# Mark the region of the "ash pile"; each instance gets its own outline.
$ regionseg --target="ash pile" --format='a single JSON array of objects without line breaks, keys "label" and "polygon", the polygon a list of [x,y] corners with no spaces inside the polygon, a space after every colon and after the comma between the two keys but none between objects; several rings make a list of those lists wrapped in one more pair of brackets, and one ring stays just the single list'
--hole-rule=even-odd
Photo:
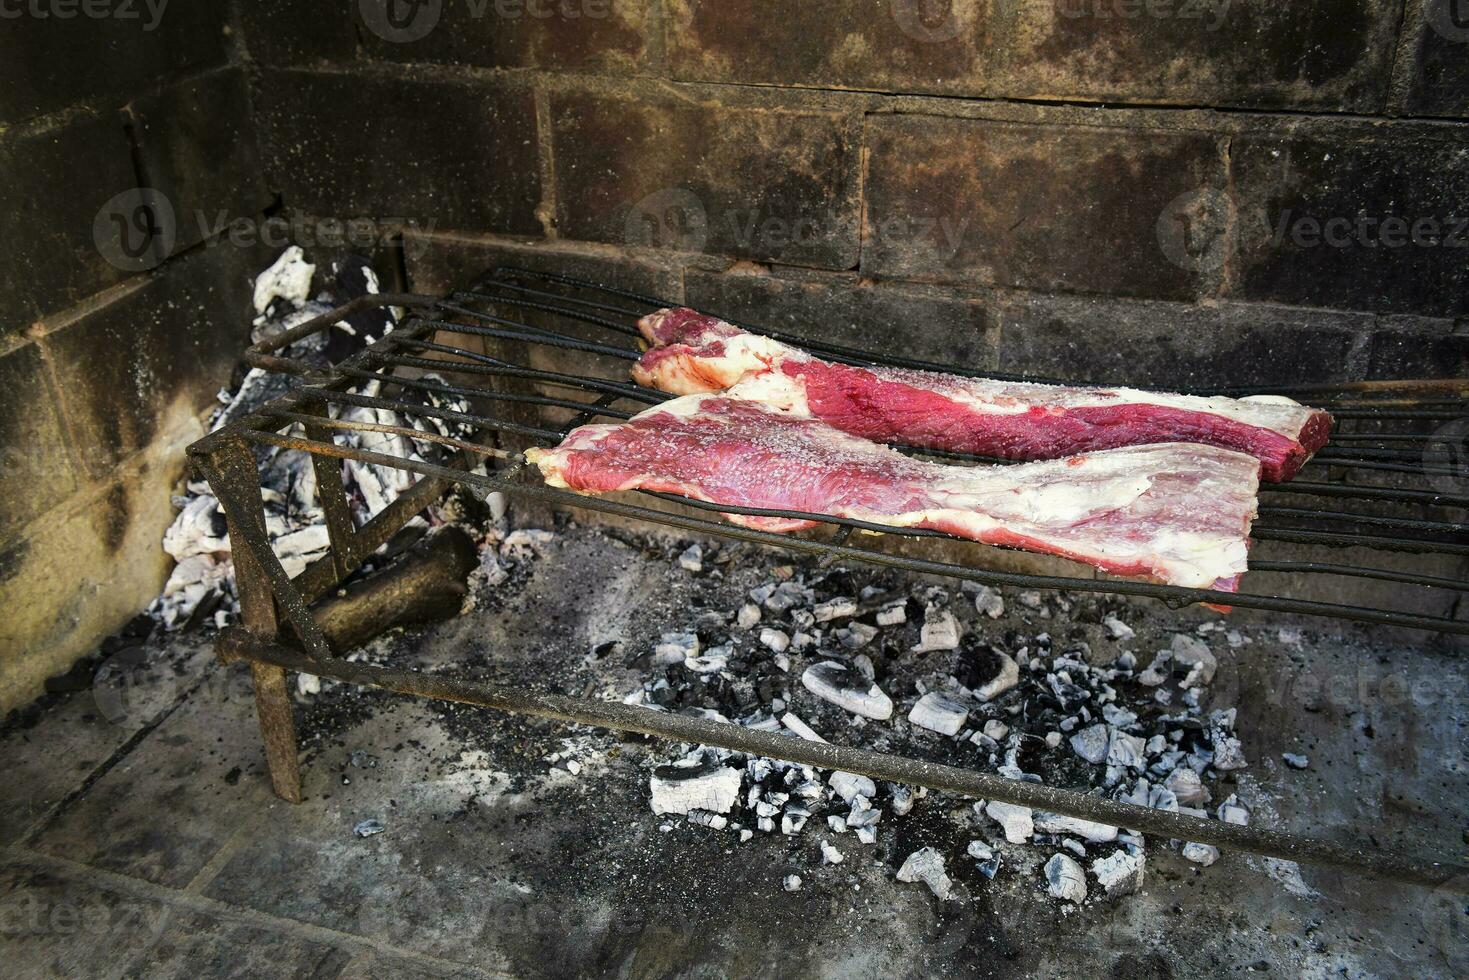
[{"label": "ash pile", "polygon": [[[180,512],[163,537],[163,547],[178,563],[148,612],[166,630],[227,625],[238,610],[225,516],[206,481],[194,478],[173,502]],[[320,277],[299,247],[292,246],[255,279],[252,343],[258,343],[316,317],[351,299],[380,292],[378,278],[363,260],[340,261]],[[268,536],[288,575],[295,576],[329,551],[326,519],[316,497],[316,473],[309,453],[259,445],[254,448],[263,491]],[[384,308],[362,312],[294,343],[280,353],[325,368],[393,331],[400,311]],[[376,515],[416,481],[415,473],[346,459],[342,462],[344,486],[358,527]],[[220,405],[209,421],[210,432],[241,418],[303,382],[298,378],[251,368],[238,373],[238,381],[218,394]],[[421,462],[445,463],[443,446],[388,433],[348,432],[337,434],[338,443]],[[331,417],[411,428],[464,438],[470,435],[465,426],[376,408],[332,406]],[[429,509],[427,518],[414,517],[403,536],[390,543],[376,561],[398,554],[431,527],[454,520],[459,516],[452,502]],[[394,396],[395,400],[467,412],[465,401],[412,388]],[[379,383],[372,381],[350,390],[371,397],[379,394]],[[328,283],[312,296],[312,284],[319,279]],[[443,382],[441,376],[426,374],[424,380]]]},{"label": "ash pile", "polygon": [[[1112,599],[1026,592],[1009,595],[968,583],[959,591],[864,573],[787,565],[750,590],[739,608],[703,610],[680,631],[665,633],[651,650],[612,651],[645,670],[645,682],[624,701],[806,739],[824,740],[993,772],[1012,779],[1077,790],[1133,804],[1244,824],[1252,813],[1232,785],[1247,762],[1231,706],[1209,704],[1220,652],[1251,641],[1218,621],[1144,641],[1117,615],[1129,607]],[[701,745],[682,745],[649,774],[650,806],[665,832],[680,818],[745,844],[759,835],[783,835],[809,860],[804,878],[845,862],[885,861],[902,881],[921,882],[941,899],[962,898],[971,883],[1022,874],[1060,903],[1104,901],[1139,888],[1145,878],[1149,847],[1170,846],[1202,868],[1218,858],[1215,847],[1191,842],[1152,842],[1129,830],[994,801],[970,800]],[[904,823],[921,812],[941,820],[950,846],[905,849]],[[676,559],[685,573],[721,576],[730,556],[693,546]],[[1005,622],[1051,625],[1067,637],[1002,624],[1007,602],[1020,606]],[[790,891],[803,887],[803,874],[794,870],[783,883]]]}]

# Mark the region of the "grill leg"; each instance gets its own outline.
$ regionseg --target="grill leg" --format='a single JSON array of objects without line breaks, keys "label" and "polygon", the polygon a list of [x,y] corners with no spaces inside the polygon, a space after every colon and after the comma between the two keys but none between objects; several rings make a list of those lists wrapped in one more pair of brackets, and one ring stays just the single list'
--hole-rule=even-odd
[{"label": "grill leg", "polygon": [[[254,456],[243,443],[230,443],[214,451],[204,463],[211,485],[224,507],[229,527],[237,591],[240,600],[242,625],[257,637],[273,639],[280,633],[277,611],[268,576],[247,540],[265,541],[264,511]],[[293,803],[301,802],[301,778],[292,704],[288,693],[286,670],[277,666],[252,662],[251,669],[257,713],[264,743],[267,763],[274,792],[280,798]],[[254,535],[244,531],[247,523]]]},{"label": "grill leg", "polygon": [[288,802],[299,803],[302,799],[298,749],[291,702],[287,689],[286,672],[281,668],[253,662],[251,668],[257,710],[272,784],[275,794]]}]

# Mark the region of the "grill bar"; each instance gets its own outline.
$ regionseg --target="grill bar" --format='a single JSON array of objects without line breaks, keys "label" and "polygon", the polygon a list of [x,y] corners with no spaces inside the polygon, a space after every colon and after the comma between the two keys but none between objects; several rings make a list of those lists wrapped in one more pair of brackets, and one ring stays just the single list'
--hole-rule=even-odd
[{"label": "grill bar", "polygon": [[[613,360],[608,373],[623,374],[622,362],[638,356],[636,350],[562,332],[563,325],[633,336],[640,306],[654,309],[672,303],[570,277],[511,269],[481,280],[475,288],[415,305],[403,328],[335,370],[335,381],[310,388],[311,395],[329,405],[371,407],[465,425],[481,433],[520,436],[542,446],[557,443],[569,426],[537,424],[482,411],[429,410],[398,398],[364,396],[348,389],[352,383],[435,393],[467,399],[478,405],[496,404],[575,413],[572,425],[599,417],[624,421],[641,408],[673,397],[625,381],[527,366],[497,347],[494,354],[459,346],[446,339],[455,335],[482,338],[527,352],[539,347]],[[1435,487],[1410,487],[1329,481],[1318,478],[1262,487],[1263,494],[1290,495],[1288,503],[1263,503],[1253,535],[1257,541],[1452,556],[1469,555],[1469,524],[1426,514],[1391,513],[1391,508],[1464,508],[1469,497]],[[1034,588],[1069,588],[1152,596],[1172,605],[1207,602],[1457,632],[1466,629],[1458,620],[1338,603],[1311,603],[1286,597],[1237,594],[1065,576],[1020,576],[1014,583]],[[1455,577],[1341,561],[1285,560],[1257,553],[1250,564],[1258,571],[1382,581],[1457,592],[1466,591]],[[1454,469],[1410,465],[1417,452],[1347,444],[1331,445],[1314,464],[1320,472],[1339,474],[1359,469],[1413,472],[1430,478],[1460,475]],[[912,537],[949,537],[939,532],[839,519],[823,515],[718,506],[667,495],[650,494],[699,511],[799,518],[838,528],[837,548],[851,549],[847,537],[853,529]],[[487,379],[488,385],[474,386],[398,375],[399,367]],[[540,394],[496,382],[518,381],[596,395],[594,400]],[[597,509],[588,497],[542,488],[561,505]],[[1008,463],[966,454],[907,449],[912,453],[965,462]],[[1419,389],[1438,394],[1445,385],[1395,382],[1381,388],[1392,395]],[[295,448],[367,460],[364,456],[316,443]],[[730,525],[699,519],[702,531],[730,536]],[[1373,387],[1347,386],[1340,391],[1359,399]],[[857,359],[867,363],[906,363],[867,354]],[[1305,497],[1336,501],[1336,506],[1307,506]],[[1354,512],[1356,501],[1389,511]],[[1393,408],[1423,425],[1422,413]],[[369,460],[411,469],[404,460]],[[521,480],[506,489],[521,493],[530,485]],[[542,322],[529,323],[515,317],[531,312]],[[663,511],[645,510],[647,520],[659,521]],[[279,438],[250,433],[246,438],[272,442]],[[1382,442],[1394,432],[1364,434]],[[465,324],[445,318],[445,314],[477,321]],[[847,355],[852,349],[826,344]],[[871,557],[880,551],[857,548]]]},{"label": "grill bar", "polygon": [[[1146,597],[1177,607],[1200,602],[1469,636],[1469,622],[1412,612],[1257,593],[1236,594],[1123,580],[1037,575],[891,554],[862,544],[856,530],[930,538],[943,534],[788,511],[736,508],[656,494],[689,510],[670,512],[610,498],[583,496],[546,486],[518,452],[494,443],[496,436],[554,445],[570,428],[598,417],[622,419],[669,396],[621,381],[516,363],[538,347],[609,360],[604,373],[622,374],[636,351],[519,320],[520,314],[631,337],[640,309],[673,304],[566,276],[506,270],[444,300],[408,295],[369,298],[377,305],[405,306],[410,316],[391,335],[323,375],[279,353],[292,341],[277,338],[250,351],[250,363],[312,376],[310,382],[192,446],[229,517],[241,594],[248,597],[244,627],[221,635],[221,656],[250,659],[257,680],[297,670],[417,696],[433,697],[711,745],[957,793],[1012,802],[1151,833],[1340,868],[1366,875],[1463,890],[1469,870],[1445,861],[1383,854],[1373,847],[1335,843],[1193,818],[982,773],[604,702],[539,694],[413,672],[353,664],[332,656],[306,603],[328,592],[450,483],[814,556],[822,566],[853,561],[991,585]],[[362,529],[334,528],[331,554],[288,579],[264,534],[251,443],[304,451],[319,460],[356,460],[418,473],[419,481]],[[1409,486],[1338,482],[1319,478],[1261,490],[1288,498],[1291,505],[1265,504],[1257,538],[1465,554],[1464,522],[1419,516],[1427,508],[1463,509],[1469,500],[1453,481]],[[1419,430],[1439,418],[1469,415],[1463,403],[1439,398],[1458,386],[1405,384],[1312,386],[1313,393],[1337,397],[1327,406],[1378,425],[1407,425],[1404,442],[1431,443]],[[1405,471],[1432,478],[1461,474],[1410,464],[1417,451],[1369,444],[1395,441],[1395,432],[1371,433],[1334,443],[1317,472],[1365,476]],[[1469,591],[1469,582],[1447,576],[1331,561],[1288,561],[1257,554],[1250,563],[1256,572],[1372,579],[1453,594]],[[258,690],[272,778],[282,798],[300,799],[289,707],[278,684]],[[441,446],[459,454],[446,465],[345,446],[337,433],[386,433]],[[814,520],[835,529],[829,539],[771,534],[700,516],[709,511]],[[859,363],[896,363],[845,348],[790,338],[793,342]],[[517,353],[496,355],[451,344],[453,335],[511,344]],[[425,432],[410,423],[419,417],[466,427],[472,435]],[[485,380],[485,387],[393,373],[400,368]],[[467,399],[469,410],[408,400],[424,394]],[[388,410],[394,420],[339,417],[346,408]],[[279,624],[288,625],[308,654],[279,645]],[[562,389],[569,397],[505,388],[509,382]],[[1346,512],[1358,502],[1414,513]],[[503,461],[483,475],[468,471],[478,458]],[[321,330],[346,315],[339,309],[312,322]],[[521,406],[521,414],[505,418],[485,406]],[[1333,501],[1330,509],[1295,505],[1314,498]]]},{"label": "grill bar", "polygon": [[363,665],[339,659],[323,664],[288,649],[260,643],[242,630],[232,629],[220,641],[226,655],[412,696],[433,698],[619,731],[635,732],[674,741],[701,744],[823,768],[862,774],[874,779],[1015,804],[1174,839],[1192,841],[1424,886],[1469,890],[1469,867],[1448,861],[1389,855],[1363,844],[1343,844],[1113,801],[1074,791],[894,755],[753,730],[737,725],[602,701],[500,687],[493,684],[438,677],[421,672]]}]

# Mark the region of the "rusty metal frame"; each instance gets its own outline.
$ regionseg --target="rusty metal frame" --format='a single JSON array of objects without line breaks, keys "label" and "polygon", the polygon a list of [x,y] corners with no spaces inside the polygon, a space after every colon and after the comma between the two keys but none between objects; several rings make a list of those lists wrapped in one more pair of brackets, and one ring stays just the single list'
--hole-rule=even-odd
[{"label": "rusty metal frame", "polygon": [[[583,497],[523,479],[526,469],[518,453],[443,437],[436,439],[460,451],[452,466],[423,463],[337,445],[331,432],[345,427],[388,432],[393,428],[328,419],[327,402],[360,403],[365,399],[347,392],[392,352],[424,341],[443,321],[419,317],[326,374],[273,352],[358,310],[374,305],[414,305],[443,310],[445,301],[406,294],[362,298],[250,350],[251,364],[306,376],[316,384],[286,394],[259,411],[206,436],[189,449],[228,516],[242,625],[225,631],[218,642],[222,661],[249,661],[272,786],[279,797],[297,803],[301,798],[301,776],[286,672],[307,672],[356,684],[719,747],[1046,810],[1087,820],[1418,884],[1469,891],[1469,864],[1383,853],[1364,844],[1346,844],[1211,821],[905,757],[757,732],[738,726],[583,698],[554,696],[348,662],[332,654],[309,605],[341,584],[406,523],[456,483],[472,487],[820,556],[823,563],[851,560],[990,584],[1151,596],[1169,602],[1232,602],[1269,610],[1389,623],[1414,628],[1469,634],[1469,624],[1403,613],[1354,614],[1355,607],[1270,596],[1246,596],[1141,583],[1018,574],[903,557],[848,543],[855,522],[842,522],[833,541],[779,535],[607,499]],[[292,580],[269,545],[253,445],[305,450],[314,457],[331,550]],[[355,528],[341,484],[340,459],[379,463],[416,472],[423,478],[366,524]],[[583,410],[567,427],[600,415],[618,415],[610,405],[627,394],[624,386],[606,382],[596,402],[566,402]],[[500,431],[546,439],[559,433],[506,421],[492,426]],[[505,458],[511,465],[483,475],[469,472],[474,456]],[[432,366],[452,370],[464,365],[440,361]],[[301,426],[307,437],[280,433]],[[512,376],[548,373],[516,369]],[[533,333],[522,336],[531,343],[545,340]]]}]

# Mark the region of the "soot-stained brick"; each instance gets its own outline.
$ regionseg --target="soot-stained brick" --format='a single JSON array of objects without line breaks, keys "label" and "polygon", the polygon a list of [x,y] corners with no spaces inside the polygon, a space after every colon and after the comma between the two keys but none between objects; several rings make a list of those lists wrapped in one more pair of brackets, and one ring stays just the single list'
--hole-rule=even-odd
[{"label": "soot-stained brick", "polygon": [[1388,313],[1461,316],[1469,310],[1469,160],[1460,141],[1414,131],[1353,138],[1236,138],[1232,153],[1232,181],[1237,202],[1239,229],[1237,270],[1231,277],[1227,294],[1243,299]]},{"label": "soot-stained brick", "polygon": [[857,151],[854,120],[837,113],[624,99],[595,93],[569,93],[552,96],[558,227],[564,236],[619,244],[674,248],[832,268],[851,268],[857,257]]},{"label": "soot-stained brick", "polygon": [[349,61],[356,55],[355,11],[359,5],[351,0],[249,0],[236,5],[245,47],[252,59],[261,64],[275,66],[301,65],[325,61]]},{"label": "soot-stained brick", "polygon": [[632,72],[645,65],[655,28],[652,0],[448,0],[434,17],[432,6],[424,6],[398,30],[368,23],[359,9],[359,36],[369,57],[386,61],[442,63],[511,68],[607,69]]},{"label": "soot-stained brick", "polygon": [[119,459],[151,444],[167,422],[169,411],[203,411],[213,400],[248,341],[252,273],[270,260],[265,250],[219,245],[173,260],[137,289],[49,334],[42,340],[52,360],[62,405],[78,444],[83,467],[93,478],[107,474]]},{"label": "soot-stained brick", "polygon": [[966,368],[993,368],[997,357],[998,326],[993,299],[929,289],[859,281],[855,276],[813,274],[781,276],[728,275],[691,269],[684,275],[689,305],[759,327],[791,333],[798,336]]},{"label": "soot-stained brick", "polygon": [[1176,388],[1344,380],[1361,376],[1352,354],[1372,326],[1372,316],[1246,304],[1226,304],[1206,307],[1175,303],[1013,293],[1000,304],[1001,370],[1073,382],[1148,385]]},{"label": "soot-stained brick", "polygon": [[1469,12],[1461,0],[1423,0],[1421,6],[1416,5],[1414,21],[1406,28],[1415,38],[1408,70],[1410,79],[1403,108],[1406,114],[1463,118],[1469,117]]},{"label": "soot-stained brick", "polygon": [[134,102],[130,108],[139,155],[148,185],[166,196],[174,206],[178,227],[175,253],[200,242],[214,226],[238,217],[254,215],[269,203],[269,194],[261,179],[260,162],[243,74],[233,68],[195,78]]},{"label": "soot-stained brick", "polygon": [[906,115],[874,119],[870,124],[862,271],[876,275],[1074,292],[1092,292],[1160,298],[1192,298],[1210,291],[1216,269],[1172,233],[1174,211],[1188,211],[1196,226],[1189,234],[1207,241],[1210,227],[1222,227],[1222,219],[1210,202],[1223,196],[1223,157],[1217,139],[1204,135],[1027,125]]},{"label": "soot-stained brick", "polygon": [[987,0],[959,0],[947,5],[932,5],[906,0],[848,0],[819,4],[790,0],[751,4],[711,3],[698,0],[670,0],[665,4],[669,62],[674,76],[680,79],[924,92],[984,92],[987,87],[986,64],[991,31]]},{"label": "soot-stained brick", "polygon": [[[39,131],[14,131],[0,135],[0,214],[7,215],[10,246],[5,261],[0,263],[0,333],[9,333],[44,315],[58,311],[124,278],[127,273],[106,261],[93,232],[99,213],[111,198],[136,186],[136,176],[124,127],[119,119],[110,114]],[[110,236],[116,229],[104,225],[104,231]]]},{"label": "soot-stained brick", "polygon": [[1373,333],[1368,346],[1369,376],[1375,378],[1463,378],[1469,375],[1469,332],[1455,331],[1450,321],[1432,318],[1407,316],[1395,317],[1379,318],[1379,328]]},{"label": "soot-stained brick", "polygon": [[144,2],[110,4],[107,16],[90,15],[78,4],[68,5],[72,16],[61,16],[63,4],[8,4],[0,36],[0,71],[5,81],[0,87],[0,125],[51,113],[85,100],[101,107],[116,106],[140,90],[174,73],[224,61],[226,0],[197,0],[186,3],[155,4],[157,17]]},{"label": "soot-stained brick", "polygon": [[1288,5],[1269,0],[1084,0],[1050,3],[1003,3],[996,0],[841,0],[823,5],[784,0],[754,5],[668,0],[666,11],[669,65],[677,79],[1021,98],[1365,111],[1377,111],[1385,100],[1399,10],[1395,0],[1302,0]]},{"label": "soot-stained brick", "polygon": [[307,214],[410,219],[431,228],[531,234],[542,230],[534,211],[541,198],[535,114],[530,91],[511,82],[426,80],[407,73],[400,77],[361,76],[318,72],[265,72],[258,111],[269,182],[291,207]]},{"label": "soot-stained brick", "polygon": [[77,485],[59,411],[46,379],[47,371],[37,346],[26,344],[0,357],[0,447],[4,447],[0,465],[0,533],[7,532],[65,499]]},{"label": "soot-stained brick", "polygon": [[1052,4],[1019,4],[1013,12],[999,12],[1010,5],[996,4],[996,54],[994,94],[1027,98],[1083,97],[1103,101],[1366,111],[1379,110],[1385,100],[1399,11],[1397,0],[1299,0],[1290,4],[1269,0],[1165,0],[1143,3],[1126,0],[1068,0]]}]

